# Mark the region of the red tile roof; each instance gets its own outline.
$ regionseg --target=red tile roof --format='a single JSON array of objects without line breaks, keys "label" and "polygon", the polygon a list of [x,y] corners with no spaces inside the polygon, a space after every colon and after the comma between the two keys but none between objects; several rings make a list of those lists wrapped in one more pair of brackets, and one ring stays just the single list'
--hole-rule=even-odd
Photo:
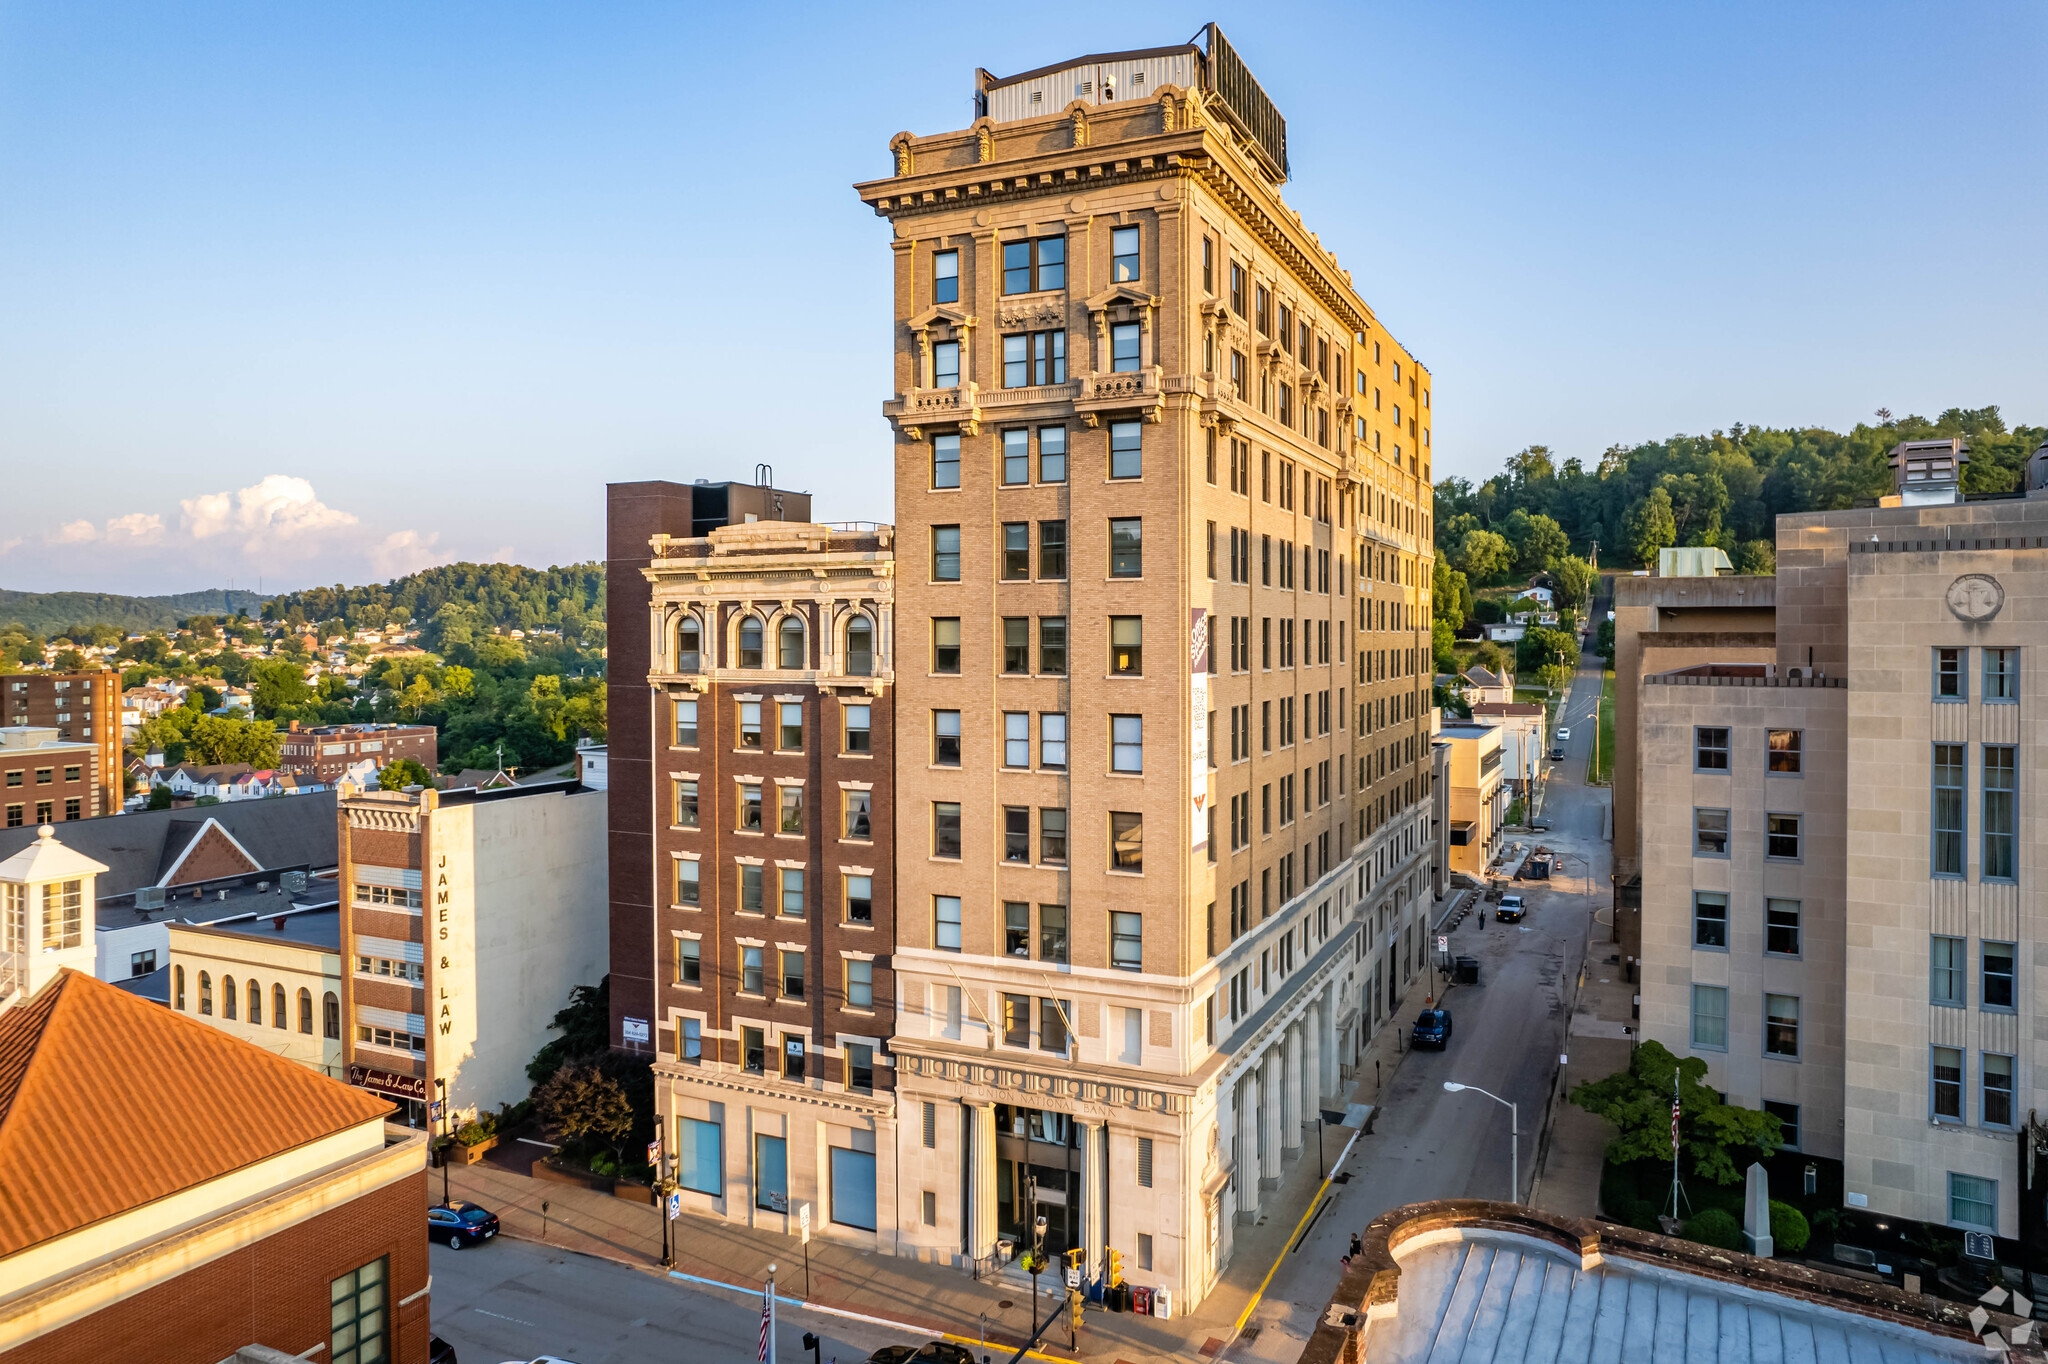
[{"label": "red tile roof", "polygon": [[381,1116],[391,1110],[389,1102],[82,973],[66,970],[29,1000],[0,1014],[0,1258]]}]

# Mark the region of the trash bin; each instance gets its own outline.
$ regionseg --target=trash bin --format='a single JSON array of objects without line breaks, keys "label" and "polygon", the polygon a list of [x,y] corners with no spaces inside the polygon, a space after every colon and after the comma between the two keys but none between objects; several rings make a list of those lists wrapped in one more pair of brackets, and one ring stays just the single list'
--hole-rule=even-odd
[{"label": "trash bin", "polygon": [[1478,984],[1480,979],[1480,964],[1477,958],[1472,956],[1458,956],[1455,960],[1454,981],[1459,984]]}]

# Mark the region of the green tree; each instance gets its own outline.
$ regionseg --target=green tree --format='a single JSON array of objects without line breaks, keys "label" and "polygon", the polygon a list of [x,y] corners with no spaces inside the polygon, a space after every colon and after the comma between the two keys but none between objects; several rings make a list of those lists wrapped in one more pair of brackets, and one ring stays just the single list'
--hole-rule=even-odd
[{"label": "green tree", "polygon": [[1517,673],[1533,675],[1546,666],[1568,665],[1577,659],[1577,642],[1574,636],[1566,632],[1541,626],[1529,627],[1516,643]]},{"label": "green tree", "polygon": [[1576,613],[1584,608],[1588,602],[1596,575],[1587,560],[1565,553],[1554,559],[1550,566],[1551,585],[1560,608]]},{"label": "green tree", "polygon": [[1450,625],[1440,617],[1432,624],[1432,649],[1434,670],[1440,673],[1455,673],[1457,669],[1454,634]]},{"label": "green tree", "polygon": [[623,1087],[593,1062],[565,1064],[540,1084],[533,1096],[536,1109],[564,1136],[577,1143],[598,1143],[610,1148],[615,1160],[634,1123],[633,1107]]},{"label": "green tree", "polygon": [[1697,1057],[1677,1058],[1659,1042],[1645,1041],[1636,1048],[1627,1070],[1577,1086],[1570,1094],[1572,1103],[1613,1123],[1620,1130],[1605,1152],[1608,1163],[1623,1164],[1637,1160],[1670,1160],[1671,1151],[1670,1113],[1675,1075],[1681,1107],[1680,1150],[1696,1175],[1719,1185],[1733,1185],[1743,1178],[1736,1156],[1752,1150],[1767,1157],[1782,1144],[1782,1130],[1776,1116],[1722,1102],[1719,1095],[1703,1083],[1708,1063]]},{"label": "green tree", "polygon": [[596,985],[578,985],[571,988],[566,1006],[554,1015],[548,1028],[561,1034],[542,1045],[527,1068],[528,1079],[537,1085],[572,1060],[605,1052],[609,1044],[609,976]]},{"label": "green tree", "polygon": [[1629,547],[1637,563],[1654,565],[1659,550],[1674,545],[1677,540],[1677,529],[1670,493],[1664,487],[1656,487],[1648,496],[1631,508],[1627,520],[1626,534]]},{"label": "green tree", "polygon": [[1507,540],[1498,534],[1483,530],[1472,530],[1459,542],[1455,555],[1456,567],[1474,584],[1485,584],[1504,576],[1512,567],[1513,555]]},{"label": "green tree", "polygon": [[439,699],[439,694],[425,675],[421,674],[413,678],[397,698],[397,704],[416,719],[421,710]]},{"label": "green tree", "polygon": [[1771,540],[1756,539],[1743,542],[1732,557],[1736,572],[1740,574],[1766,576],[1775,575],[1775,545]]},{"label": "green tree", "polygon": [[249,681],[256,715],[267,719],[295,711],[313,699],[314,691],[306,679],[301,665],[280,659],[258,661],[250,666]]},{"label": "green tree", "polygon": [[1435,558],[1432,579],[1432,613],[1435,620],[1448,626],[1453,632],[1464,625],[1467,617],[1466,601],[1470,594],[1468,580],[1464,574],[1449,564],[1444,557]]},{"label": "green tree", "polygon": [[421,763],[411,758],[400,758],[385,766],[379,773],[379,788],[385,791],[400,791],[409,786],[432,788],[435,784],[432,776]]},{"label": "green tree", "polygon": [[157,810],[171,808],[173,801],[173,793],[168,786],[157,785],[153,787],[149,795],[146,808],[150,810]]},{"label": "green tree", "polygon": [[185,732],[185,760],[205,765],[246,763],[257,770],[277,767],[281,752],[281,738],[273,721],[201,714],[191,721]]},{"label": "green tree", "polygon": [[66,648],[57,652],[52,662],[53,669],[60,672],[74,672],[82,670],[85,666],[85,657],[77,648]]}]

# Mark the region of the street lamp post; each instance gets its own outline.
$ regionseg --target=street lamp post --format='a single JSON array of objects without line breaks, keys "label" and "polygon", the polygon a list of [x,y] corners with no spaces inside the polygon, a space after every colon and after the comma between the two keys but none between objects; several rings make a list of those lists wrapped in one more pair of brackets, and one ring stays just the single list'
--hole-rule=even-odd
[{"label": "street lamp post", "polygon": [[1519,1138],[1518,1105],[1477,1087],[1446,1080],[1443,1086],[1446,1092],[1456,1093],[1469,1091],[1480,1094],[1508,1107],[1511,1113],[1511,1195],[1510,1202],[1520,1204],[1519,1181]]},{"label": "street lamp post", "polygon": [[450,1124],[446,1101],[446,1080],[438,1077],[433,1081],[439,1096],[436,1106],[439,1110],[441,1131],[439,1139],[442,1166],[444,1174],[444,1206],[451,1203],[449,1183],[449,1167],[451,1163],[453,1138],[449,1130]]}]

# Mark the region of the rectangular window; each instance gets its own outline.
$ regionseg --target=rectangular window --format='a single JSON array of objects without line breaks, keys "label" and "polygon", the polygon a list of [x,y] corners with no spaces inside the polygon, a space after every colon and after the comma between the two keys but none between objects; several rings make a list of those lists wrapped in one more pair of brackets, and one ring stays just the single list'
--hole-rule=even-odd
[{"label": "rectangular window", "polygon": [[2009,1010],[2015,1007],[2016,943],[1985,941],[1981,945],[1982,974],[1980,1006],[1986,1009]]},{"label": "rectangular window", "polygon": [[1040,767],[1052,770],[1064,770],[1067,765],[1067,716],[1063,713],[1040,713]]},{"label": "rectangular window", "polygon": [[1006,485],[1021,485],[1029,482],[1029,429],[1010,429],[1001,432],[1002,454],[1002,482]]},{"label": "rectangular window", "polygon": [[1960,1049],[1939,1046],[1931,1048],[1931,1115],[1938,1121],[1962,1122],[1963,1118],[1963,1053]]},{"label": "rectangular window", "polygon": [[[720,1197],[725,1193],[722,1154],[722,1123],[683,1117],[679,1118],[677,1179],[684,1188]],[[759,1030],[747,1030],[757,1038]],[[750,1068],[757,1071],[761,1068],[756,1065]]]},{"label": "rectangular window", "polygon": [[1140,235],[1137,226],[1113,228],[1111,232],[1112,266],[1112,283],[1135,282],[1140,276]]},{"label": "rectangular window", "polygon": [[1003,293],[1007,295],[1064,288],[1064,260],[1065,238],[1061,236],[1003,243],[1002,249],[1003,271]]},{"label": "rectangular window", "polygon": [[1729,766],[1729,730],[1725,727],[1703,727],[1695,727],[1695,769],[1701,771],[1727,771]]},{"label": "rectangular window", "polygon": [[1142,971],[1142,915],[1135,912],[1113,911],[1110,916],[1111,964],[1112,968],[1134,971]]},{"label": "rectangular window", "polygon": [[1024,675],[1030,672],[1029,645],[1029,619],[1025,617],[1006,617],[1001,621],[1002,639],[1002,672],[1011,675]]},{"label": "rectangular window", "polygon": [[1003,811],[1003,861],[1013,863],[1030,863],[1030,807],[1005,807]]},{"label": "rectangular window", "polygon": [[[845,1046],[846,1086],[855,1092],[872,1093],[874,1086],[873,1046],[869,1044],[848,1042]],[[870,980],[865,987],[868,1003],[857,1007],[870,1007],[872,1002],[871,962],[849,962],[849,973],[854,968],[860,968],[869,974]],[[854,985],[849,984],[849,1004],[853,1002]]]},{"label": "rectangular window", "polygon": [[2016,780],[2016,747],[1986,744],[1982,748],[1982,780],[1981,818],[1983,826],[1980,875],[1984,880],[2015,880]]},{"label": "rectangular window", "polygon": [[1243,267],[1233,260],[1229,265],[1230,298],[1232,310],[1240,317],[1246,316],[1246,305],[1245,292],[1246,275]]},{"label": "rectangular window", "polygon": [[1800,1108],[1798,1104],[1764,1099],[1761,1105],[1763,1111],[1779,1120],[1783,1149],[1799,1150],[1799,1116]]},{"label": "rectangular window", "polygon": [[1118,676],[1142,676],[1142,618],[1134,616],[1116,616],[1110,618],[1110,672]]},{"label": "rectangular window", "polygon": [[1031,999],[1028,995],[1005,993],[1001,995],[1002,1042],[1007,1046],[1026,1047],[1030,1046],[1031,1016]]},{"label": "rectangular window", "polygon": [[330,1281],[330,1334],[328,1357],[335,1364],[384,1364],[391,1358],[389,1324],[388,1257],[383,1257]]},{"label": "rectangular window", "polygon": [[873,892],[871,876],[849,874],[844,877],[846,904],[846,917],[848,922],[868,924],[873,922]]},{"label": "rectangular window", "polygon": [[1960,876],[1964,874],[1966,745],[1938,743],[1933,746],[1932,871],[1936,876]]},{"label": "rectangular window", "polygon": [[738,867],[740,890],[740,912],[758,915],[765,913],[763,894],[764,869],[761,865],[743,864]]},{"label": "rectangular window", "polygon": [[1066,379],[1065,331],[1042,331],[1003,336],[1003,375],[1005,388],[1014,388],[1065,383]]},{"label": "rectangular window", "polygon": [[1064,1002],[1049,998],[1039,1000],[1039,1050],[1065,1056],[1069,1048],[1069,1038],[1064,1011]]},{"label": "rectangular window", "polygon": [[947,489],[960,487],[960,436],[956,434],[934,435],[931,440],[932,480],[932,489]]},{"label": "rectangular window", "polygon": [[783,752],[802,752],[804,747],[803,704],[799,703],[778,703],[779,720],[778,749]]},{"label": "rectangular window", "polygon": [[698,703],[694,701],[676,701],[674,705],[674,746],[694,749],[698,744]]},{"label": "rectangular window", "polygon": [[694,939],[677,939],[677,984],[696,985],[701,984],[701,943]]},{"label": "rectangular window", "polygon": [[1799,1000],[1796,996],[1766,993],[1764,998],[1765,1018],[1764,1052],[1768,1056],[1796,1059],[1799,1055]]},{"label": "rectangular window", "polygon": [[1987,1126],[2010,1127],[2013,1123],[2014,1060],[2012,1056],[1984,1052],[1981,1056],[1981,1081],[1980,1122]]},{"label": "rectangular window", "polygon": [[1143,718],[1136,715],[1112,715],[1111,720],[1112,752],[1111,771],[1124,773],[1141,773],[1143,769]]},{"label": "rectangular window", "polygon": [[1935,648],[1934,653],[1934,693],[1937,700],[1966,700],[1966,689],[1964,673],[1966,650],[1961,648]]},{"label": "rectangular window", "polygon": [[1143,815],[1135,812],[1112,812],[1110,816],[1111,869],[1136,872],[1142,871]]},{"label": "rectangular window", "polygon": [[1030,905],[1024,902],[1006,902],[1003,907],[1004,913],[1004,943],[1003,950],[1007,955],[1028,959],[1030,955]]},{"label": "rectangular window", "polygon": [[1726,950],[1728,944],[1728,903],[1726,894],[1709,892],[1694,892],[1694,946]]},{"label": "rectangular window", "polygon": [[1064,865],[1067,860],[1067,810],[1059,807],[1045,807],[1040,810],[1040,862],[1049,865]]},{"label": "rectangular window", "polygon": [[873,1232],[877,1227],[876,1171],[876,1155],[872,1152],[834,1146],[829,1148],[829,1174],[830,1180],[828,1216],[834,1223]]},{"label": "rectangular window", "polygon": [[873,1004],[873,961],[865,959],[847,959],[845,963],[847,1001],[850,1006],[860,1008],[871,1008]]},{"label": "rectangular window", "polygon": [[1039,575],[1040,579],[1057,580],[1067,577],[1067,524],[1063,519],[1039,522],[1040,537]]},{"label": "rectangular window", "polygon": [[948,341],[934,344],[932,348],[933,364],[933,388],[954,388],[959,386],[960,380],[959,364],[960,347],[958,342]]},{"label": "rectangular window", "polygon": [[[744,946],[742,950],[740,991],[756,995],[765,994],[765,979],[763,959],[763,948],[756,946]],[[750,1065],[748,1069],[758,1069],[758,1060],[755,1065]]]},{"label": "rectangular window", "polygon": [[683,1060],[701,1062],[702,1058],[702,1020],[695,1018],[684,1018],[680,1020],[679,1044],[679,1058]]},{"label": "rectangular window", "polygon": [[1002,581],[1024,581],[1030,578],[1029,524],[1025,522],[1004,523],[1000,530],[1001,539],[1000,576]]},{"label": "rectangular window", "polygon": [[1998,1200],[1996,1180],[1950,1172],[1948,1176],[1949,1192],[1949,1222],[1954,1225],[1974,1227],[1996,1233]]},{"label": "rectangular window", "polygon": [[1801,855],[1801,816],[1789,814],[1767,814],[1766,819],[1767,832],[1766,857],[1776,859],[1797,860]]},{"label": "rectangular window", "polygon": [[1115,518],[1109,522],[1109,576],[1113,578],[1137,578],[1142,576],[1142,520],[1138,518]]},{"label": "rectangular window", "polygon": [[872,792],[868,790],[843,790],[842,795],[842,838],[866,841],[872,837]]},{"label": "rectangular window", "polygon": [[1109,477],[1113,479],[1134,479],[1142,476],[1141,422],[1111,422],[1110,427]]},{"label": "rectangular window", "polygon": [[763,797],[762,788],[759,784],[747,783],[739,785],[738,816],[738,829],[745,831],[761,831],[763,827]]},{"label": "rectangular window", "polygon": [[1040,481],[1046,483],[1064,483],[1067,478],[1067,432],[1065,427],[1042,427],[1038,429],[1040,457]]},{"label": "rectangular window", "polygon": [[1767,732],[1767,770],[1773,774],[1799,774],[1802,770],[1802,746],[1803,732],[1799,730],[1780,730],[1774,729]]},{"label": "rectangular window", "polygon": [[1040,904],[1039,909],[1039,959],[1045,962],[1064,965],[1068,963],[1067,908],[1063,905]]},{"label": "rectangular window", "polygon": [[701,864],[696,861],[678,859],[675,863],[675,887],[676,903],[684,905],[697,905],[701,903]]},{"label": "rectangular window", "polygon": [[779,831],[786,834],[799,834],[803,832],[803,788],[799,786],[781,786],[779,790]]},{"label": "rectangular window", "polygon": [[1114,324],[1110,328],[1111,354],[1111,372],[1137,372],[1141,366],[1141,332],[1138,323]]},{"label": "rectangular window", "polygon": [[932,671],[936,674],[958,674],[961,670],[961,634],[959,618],[932,618]]},{"label": "rectangular window", "polygon": [[783,1074],[786,1079],[801,1081],[806,1077],[805,1052],[805,1041],[802,1037],[786,1034],[783,1043]]},{"label": "rectangular window", "polygon": [[961,729],[960,712],[956,710],[938,710],[933,712],[933,766],[959,767],[961,758]]},{"label": "rectangular window", "polygon": [[960,805],[956,802],[933,802],[933,856],[941,858],[958,859],[961,853]]},{"label": "rectangular window", "polygon": [[1725,856],[1728,851],[1729,825],[1729,812],[1725,809],[1695,808],[1695,855]]},{"label": "rectangular window", "polygon": [[937,525],[932,528],[932,551],[931,574],[933,582],[959,581],[961,570],[960,548],[961,544],[961,533],[958,525]]},{"label": "rectangular window", "polygon": [[2015,702],[2019,695],[2019,650],[2015,648],[1987,648],[1983,650],[1983,700],[1987,702]]},{"label": "rectangular window", "polygon": [[1214,272],[1215,246],[1214,239],[1204,235],[1202,242],[1202,275],[1204,292],[1215,294]]},{"label": "rectangular window", "polygon": [[781,894],[781,912],[783,917],[799,919],[805,917],[806,910],[805,889],[805,874],[802,868],[780,868]]},{"label": "rectangular window", "polygon": [[939,950],[958,952],[962,951],[961,916],[961,901],[959,897],[949,896],[934,896],[934,947]]},{"label": "rectangular window", "polygon": [[762,747],[762,725],[761,702],[739,702],[737,706],[738,721],[737,728],[737,748],[759,751]]},{"label": "rectangular window", "polygon": [[1801,951],[1800,935],[1801,903],[1795,899],[1766,899],[1766,954],[1797,957]]},{"label": "rectangular window", "polygon": [[1965,1004],[1966,938],[1937,935],[1931,938],[1929,992],[1930,1003],[1962,1008]]},{"label": "rectangular window", "polygon": [[933,303],[953,303],[959,301],[959,254],[957,250],[936,252],[933,257],[934,269],[934,282]]},{"label": "rectangular window", "polygon": [[1728,993],[1726,988],[1694,984],[1692,988],[1691,1044],[1695,1049],[1727,1050],[1727,1013]]},{"label": "rectangular window", "polygon": [[801,951],[787,950],[781,952],[781,993],[784,998],[800,999],[804,996],[806,973],[805,953]]},{"label": "rectangular window", "polygon": [[872,753],[871,738],[871,706],[863,704],[843,706],[845,753]]},{"label": "rectangular window", "polygon": [[693,781],[676,781],[673,785],[673,822],[676,826],[688,828],[699,828],[699,803],[698,782]]}]

